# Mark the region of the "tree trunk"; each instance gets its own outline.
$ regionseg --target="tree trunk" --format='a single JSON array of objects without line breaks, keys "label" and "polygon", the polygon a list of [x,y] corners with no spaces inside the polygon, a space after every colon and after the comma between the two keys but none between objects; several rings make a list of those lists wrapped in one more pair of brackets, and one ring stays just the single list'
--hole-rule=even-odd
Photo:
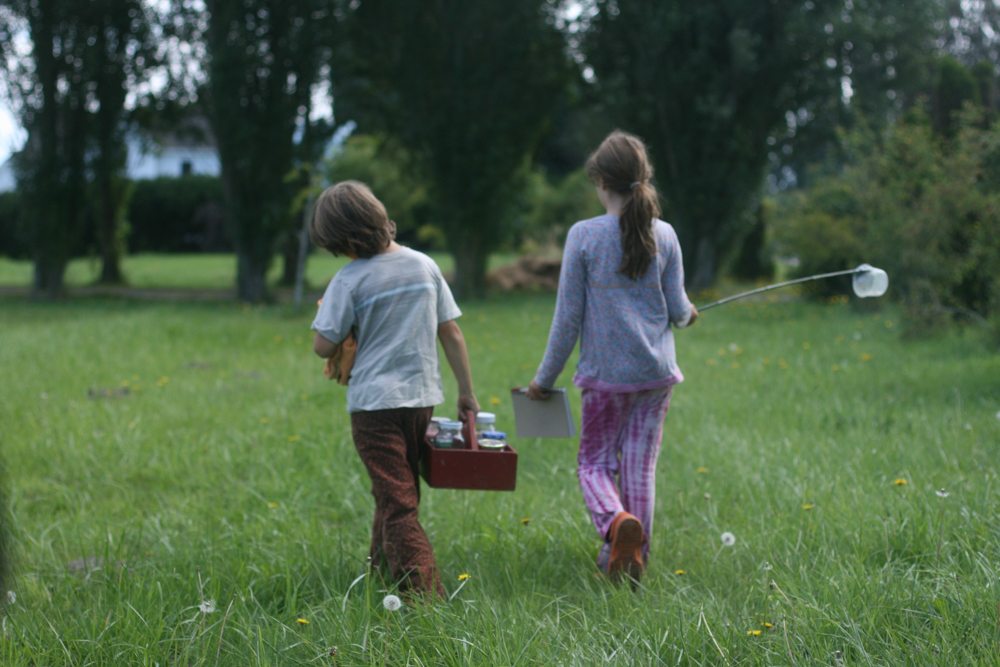
[{"label": "tree trunk", "polygon": [[717,270],[717,250],[715,240],[707,236],[703,236],[697,240],[693,276],[687,281],[689,289],[696,290],[706,289],[714,283]]},{"label": "tree trunk", "polygon": [[245,249],[238,249],[237,254],[237,295],[240,300],[247,303],[261,303],[267,300],[269,296],[267,289],[266,276],[269,261],[261,259]]},{"label": "tree trunk", "polygon": [[36,257],[34,264],[34,270],[32,290],[33,297],[40,299],[57,299],[65,294],[64,276],[67,262],[63,259],[48,257]]},{"label": "tree trunk", "polygon": [[297,270],[299,262],[300,243],[298,235],[289,233],[286,238],[283,244],[282,253],[283,260],[281,277],[278,284],[283,287],[294,287],[296,280]]},{"label": "tree trunk", "polygon": [[117,214],[117,206],[113,199],[110,186],[106,185],[102,189],[102,201],[98,215],[98,236],[101,258],[101,270],[98,283],[105,285],[119,285],[124,284],[124,275],[121,268],[122,253],[121,232]]},{"label": "tree trunk", "polygon": [[488,255],[483,248],[482,239],[467,237],[461,241],[453,252],[455,271],[452,287],[456,297],[464,299],[478,299],[485,295],[485,280]]}]

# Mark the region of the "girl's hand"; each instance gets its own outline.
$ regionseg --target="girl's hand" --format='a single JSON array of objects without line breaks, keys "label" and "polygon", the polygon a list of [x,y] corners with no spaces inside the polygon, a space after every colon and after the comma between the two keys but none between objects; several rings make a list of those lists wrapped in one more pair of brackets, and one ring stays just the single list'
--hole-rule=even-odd
[{"label": "girl's hand", "polygon": [[530,400],[547,400],[550,396],[551,392],[547,389],[543,388],[535,382],[533,380],[529,385],[526,394]]}]

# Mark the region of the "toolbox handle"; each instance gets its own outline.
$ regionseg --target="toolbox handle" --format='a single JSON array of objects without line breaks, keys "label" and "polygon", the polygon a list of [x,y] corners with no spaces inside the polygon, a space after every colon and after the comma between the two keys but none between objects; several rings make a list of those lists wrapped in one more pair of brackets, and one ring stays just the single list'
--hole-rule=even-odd
[{"label": "toolbox handle", "polygon": [[463,437],[468,448],[474,450],[479,450],[478,443],[476,436],[476,413],[471,410],[466,410],[462,431]]}]

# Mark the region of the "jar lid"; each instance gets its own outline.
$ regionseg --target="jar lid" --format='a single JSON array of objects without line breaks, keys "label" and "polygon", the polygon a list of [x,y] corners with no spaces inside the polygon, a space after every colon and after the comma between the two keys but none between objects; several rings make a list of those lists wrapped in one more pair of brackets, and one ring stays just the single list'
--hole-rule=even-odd
[{"label": "jar lid", "polygon": [[482,438],[486,439],[495,440],[506,440],[506,433],[499,431],[486,431],[482,433]]},{"label": "jar lid", "polygon": [[450,430],[460,430],[463,425],[461,421],[451,420],[444,419],[440,423],[440,428]]},{"label": "jar lid", "polygon": [[486,412],[478,412],[476,417],[477,421],[486,422],[496,422],[496,416],[494,413]]}]

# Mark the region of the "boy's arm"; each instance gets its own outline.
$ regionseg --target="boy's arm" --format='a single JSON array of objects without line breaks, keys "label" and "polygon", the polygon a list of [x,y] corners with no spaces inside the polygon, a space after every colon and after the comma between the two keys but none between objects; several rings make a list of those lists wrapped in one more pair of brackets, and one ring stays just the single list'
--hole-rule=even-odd
[{"label": "boy's arm", "polygon": [[451,320],[441,323],[438,327],[438,336],[442,344],[449,364],[455,376],[459,391],[458,406],[459,416],[464,417],[465,412],[469,410],[479,412],[479,403],[473,391],[471,369],[464,337],[460,328],[456,321]]},{"label": "boy's arm", "polygon": [[314,338],[314,352],[319,356],[327,359],[333,356],[340,345],[340,343],[334,343],[317,332]]}]

